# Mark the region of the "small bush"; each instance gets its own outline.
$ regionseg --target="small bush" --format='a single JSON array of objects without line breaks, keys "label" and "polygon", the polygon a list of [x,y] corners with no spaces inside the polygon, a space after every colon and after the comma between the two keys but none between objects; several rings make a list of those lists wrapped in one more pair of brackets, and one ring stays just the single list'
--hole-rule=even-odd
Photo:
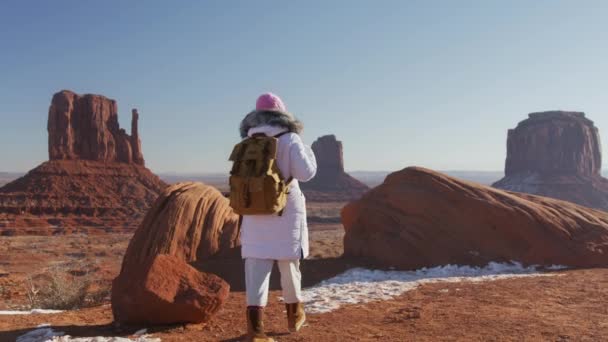
[{"label": "small bush", "polygon": [[61,310],[69,310],[98,305],[106,301],[110,292],[110,285],[101,282],[88,272],[74,274],[74,272],[65,266],[56,266],[48,269],[34,277],[29,277],[26,281],[26,294],[30,308],[50,309]]}]

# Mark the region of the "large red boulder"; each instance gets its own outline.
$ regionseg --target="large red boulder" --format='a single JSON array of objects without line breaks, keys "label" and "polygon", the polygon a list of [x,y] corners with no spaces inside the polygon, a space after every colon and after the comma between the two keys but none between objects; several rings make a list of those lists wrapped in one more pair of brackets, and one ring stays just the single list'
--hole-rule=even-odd
[{"label": "large red boulder", "polygon": [[[238,221],[238,217],[232,210],[227,199],[215,188],[201,183],[187,182],[172,185],[166,188],[152,206],[132,238],[125,254],[119,276],[113,281],[112,296],[113,311],[116,320],[128,323],[146,322],[161,324],[180,322],[201,322],[209,318],[224,300],[229,288],[228,284],[218,277],[199,271],[211,259],[227,259],[234,260],[235,269],[230,271],[234,274],[242,274]],[[152,305],[144,302],[157,297],[163,297],[162,302],[154,299]],[[150,267],[147,265],[157,265],[159,256],[163,255],[161,266]],[[163,292],[162,286],[168,287],[168,292]],[[164,268],[173,270],[163,273]],[[185,279],[181,272],[188,274]],[[161,310],[151,310],[152,306]],[[179,269],[175,273],[173,267]]]},{"label": "large red boulder", "polygon": [[529,118],[519,123],[517,127],[508,131],[507,148],[507,156],[505,166],[505,177],[492,186],[506,190],[530,193],[569,201],[593,208],[608,210],[608,180],[601,176],[601,148],[598,128],[581,112],[550,111],[529,114]]},{"label": "large red boulder", "polygon": [[146,263],[121,274],[113,283],[112,296],[112,309],[116,321],[132,324],[162,324],[185,323],[199,323],[208,321],[221,307],[229,295],[229,285],[220,278],[212,274],[199,272],[178,257],[160,254],[156,256]]},{"label": "large red boulder", "polygon": [[172,255],[188,262],[206,260],[215,257],[240,257],[238,247],[240,247],[238,223],[239,218],[229,205],[229,201],[214,187],[195,182],[183,182],[171,185],[164,189],[147,213],[131,240],[125,254],[122,269],[126,269],[133,265],[140,265],[160,254]]},{"label": "large red boulder", "polygon": [[556,264],[579,267],[608,266],[608,213],[587,208],[568,202],[527,194],[507,192],[478,184],[459,180],[427,169],[412,167],[389,175],[383,183],[343,209],[342,216],[346,233],[344,240],[345,255],[368,258],[383,266],[410,269],[449,264],[483,265],[493,261],[517,261],[527,264],[551,265]]}]

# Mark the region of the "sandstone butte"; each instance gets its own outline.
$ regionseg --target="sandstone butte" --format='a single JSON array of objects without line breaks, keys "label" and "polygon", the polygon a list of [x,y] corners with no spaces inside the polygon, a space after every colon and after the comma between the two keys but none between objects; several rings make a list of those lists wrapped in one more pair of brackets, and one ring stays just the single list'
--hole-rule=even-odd
[{"label": "sandstone butte", "polygon": [[318,138],[312,145],[312,149],[315,155],[318,166],[317,173],[313,179],[308,182],[301,183],[301,187],[308,200],[319,202],[334,202],[347,201],[359,198],[364,193],[369,190],[369,187],[345,172],[343,153],[343,146],[342,142],[337,140],[335,135],[328,135]]},{"label": "sandstone butte", "polygon": [[608,213],[577,205],[569,202],[539,196],[504,191],[474,183],[463,181],[424,168],[412,167],[390,174],[383,184],[365,194],[361,199],[350,203],[342,210],[342,218],[345,230],[344,247],[346,256],[368,258],[379,266],[412,269],[450,264],[483,265],[493,261],[500,262],[516,261],[525,264],[551,265],[555,264],[576,267],[605,267],[608,263]]},{"label": "sandstone butte", "polygon": [[131,136],[119,127],[116,101],[100,95],[81,95],[65,90],[55,94],[52,99],[48,115],[48,146],[49,160],[36,167],[24,176],[0,188],[0,235],[27,234],[58,234],[79,231],[85,232],[132,231],[166,184],[145,167],[138,128],[139,115],[136,109],[132,110]]},{"label": "sandstone butte", "polygon": [[549,111],[529,114],[529,118],[520,122],[517,127],[508,131],[507,146],[507,153],[504,178],[493,184],[494,187],[506,190],[529,193],[565,200],[589,207],[608,211],[608,179],[601,177],[601,149],[599,131],[592,121],[586,118],[583,112]]}]

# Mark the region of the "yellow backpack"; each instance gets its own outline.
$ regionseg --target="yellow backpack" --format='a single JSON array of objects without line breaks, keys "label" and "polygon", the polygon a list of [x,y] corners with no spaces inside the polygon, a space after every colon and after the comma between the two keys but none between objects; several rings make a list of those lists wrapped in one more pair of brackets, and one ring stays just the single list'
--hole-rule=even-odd
[{"label": "yellow backpack", "polygon": [[270,138],[263,134],[256,134],[244,140],[235,146],[229,159],[233,164],[229,177],[230,189],[230,205],[238,215],[258,215],[281,214],[287,203],[288,186],[292,179],[285,180],[280,171],[276,162],[278,139],[285,132]]}]

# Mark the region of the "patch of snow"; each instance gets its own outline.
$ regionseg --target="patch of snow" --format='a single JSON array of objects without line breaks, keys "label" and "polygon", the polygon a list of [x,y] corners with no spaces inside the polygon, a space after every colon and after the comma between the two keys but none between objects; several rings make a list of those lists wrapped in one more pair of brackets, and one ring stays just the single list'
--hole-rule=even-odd
[{"label": "patch of snow", "polygon": [[26,311],[9,311],[11,310],[0,311],[0,315],[20,315],[39,314],[51,314],[64,312],[61,310],[57,310],[37,309],[32,309],[34,310]]},{"label": "patch of snow", "polygon": [[548,270],[560,270],[567,269],[567,267],[562,265],[551,265],[545,268]]},{"label": "patch of snow", "polygon": [[44,342],[159,342],[162,340],[159,338],[151,338],[147,335],[140,336],[135,339],[131,339],[122,337],[102,337],[104,336],[92,337],[78,338],[67,335],[67,336],[56,337],[52,339]]},{"label": "patch of snow", "polygon": [[135,332],[134,335],[139,336],[139,335],[143,335],[147,333],[147,329],[143,328],[145,329],[141,329]]},{"label": "patch of snow", "polygon": [[38,328],[18,337],[15,342],[42,342],[51,341],[57,337],[65,334],[62,332],[57,332],[52,329],[48,324],[42,324]]},{"label": "patch of snow", "polygon": [[103,336],[89,337],[72,337],[62,332],[53,331],[49,324],[41,324],[36,329],[18,337],[16,342],[161,342],[161,338],[152,338],[147,335],[145,335],[146,329],[139,330],[135,335],[141,335],[134,339],[122,337],[107,337]]},{"label": "patch of snow", "polygon": [[[515,262],[509,263],[498,263],[492,262],[484,267],[479,267],[448,265],[431,268],[424,268],[414,271],[393,271],[373,270],[361,268],[354,268],[332,278],[322,281],[316,286],[302,290],[303,300],[306,304],[306,311],[310,313],[323,313],[333,311],[345,304],[354,304],[391,299],[403,293],[414,289],[423,284],[445,282],[479,282],[522,277],[550,276],[554,274],[540,273],[537,266],[524,267],[519,263]],[[553,266],[552,270],[565,268],[562,266]]]}]

